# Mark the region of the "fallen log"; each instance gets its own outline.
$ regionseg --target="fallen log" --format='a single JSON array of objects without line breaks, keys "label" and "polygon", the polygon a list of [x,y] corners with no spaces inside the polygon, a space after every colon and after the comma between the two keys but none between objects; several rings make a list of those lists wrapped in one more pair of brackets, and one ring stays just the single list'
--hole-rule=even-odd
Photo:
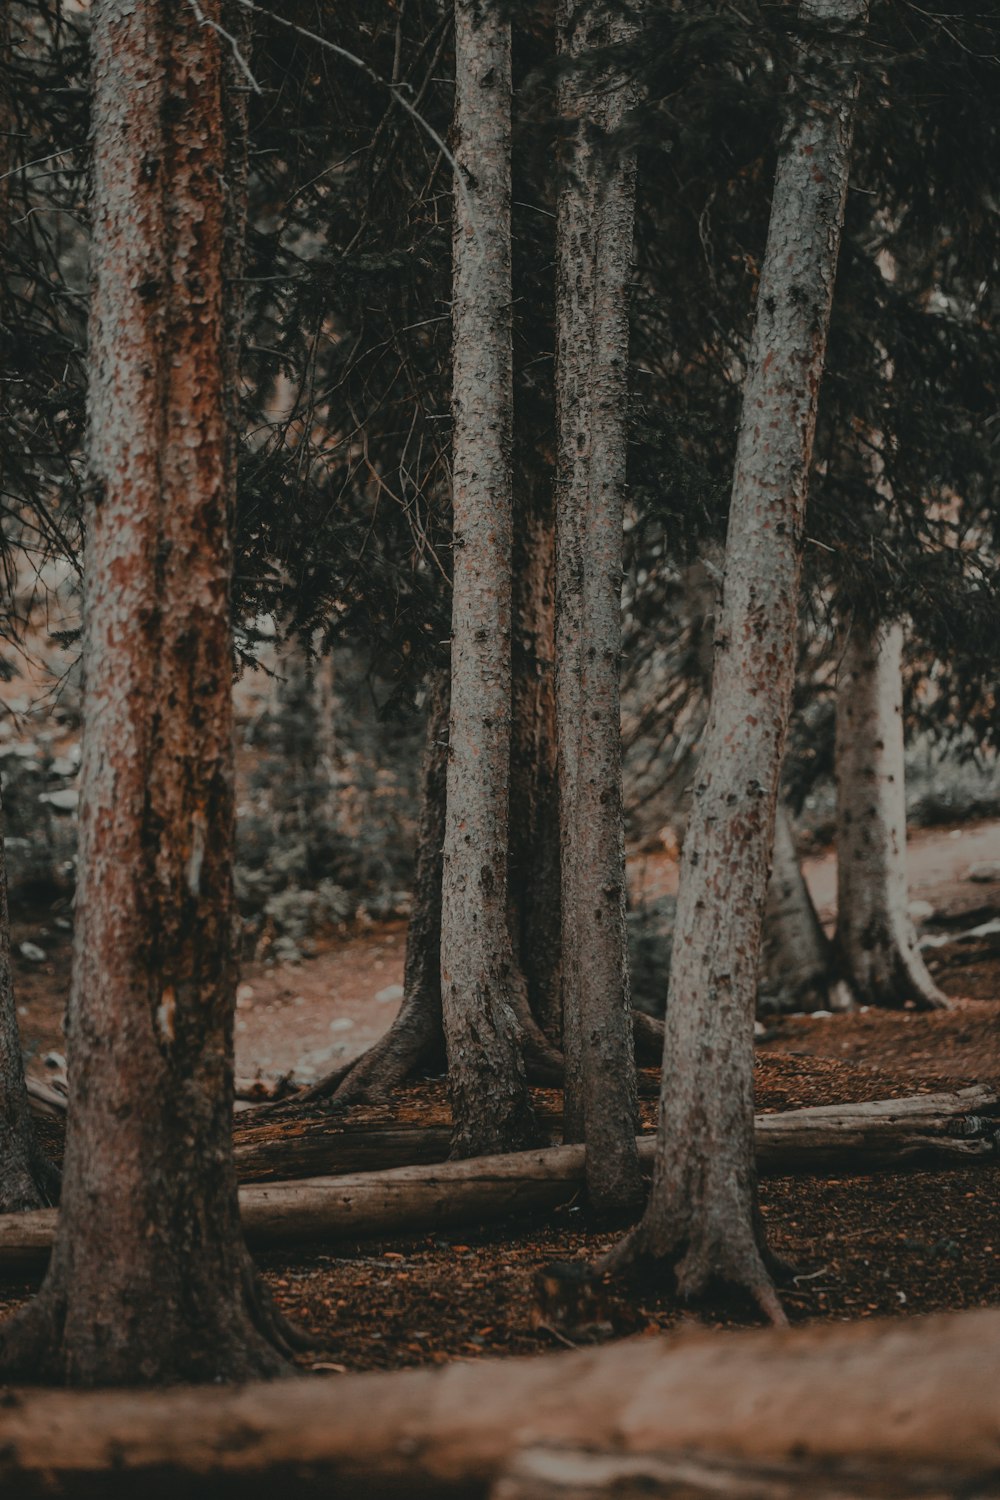
[{"label": "fallen log", "polygon": [[[506,1155],[396,1168],[388,1171],[244,1185],[239,1194],[247,1242],[254,1248],[407,1234],[549,1210],[572,1200],[584,1190],[584,1146],[565,1145]],[[760,1170],[779,1174],[848,1168],[856,1172],[919,1161],[944,1162],[997,1158],[1000,1135],[1000,1098],[989,1090],[975,1087],[954,1093],[864,1104],[816,1107],[756,1117],[757,1149]],[[55,1223],[54,1210],[0,1216],[0,1267],[35,1265],[47,1255]],[[655,1152],[655,1136],[639,1137],[640,1161],[649,1169]]]},{"label": "fallen log", "polygon": [[[337,1494],[339,1500],[488,1500],[631,1493],[603,1481],[650,1478],[654,1488],[633,1484],[632,1493],[691,1497],[706,1494],[770,1500],[872,1496],[996,1497],[1000,1490],[1000,1311],[976,1311],[928,1318],[736,1333],[689,1332],[673,1338],[641,1338],[597,1349],[524,1359],[492,1360],[396,1373],[316,1378],[261,1386],[90,1393],[7,1391],[0,1406],[0,1483],[17,1496],[142,1496],[147,1500],[183,1493],[192,1500]],[[574,1467],[578,1485],[552,1489]]]},{"label": "fallen log", "polygon": [[[896,1165],[914,1158],[965,1159],[971,1156],[992,1154],[991,1130],[1000,1129],[1000,1096],[989,1089],[974,1087],[959,1091],[872,1103],[816,1107],[757,1117],[760,1168],[766,1171],[792,1171],[837,1165],[842,1160],[863,1170],[876,1165]],[[448,1160],[451,1131],[446,1123],[426,1125],[356,1122],[341,1113],[289,1118],[265,1113],[256,1118],[238,1120],[233,1138],[240,1182],[276,1181],[309,1176],[336,1176]],[[544,1134],[554,1143],[561,1136],[561,1115],[542,1111],[538,1116]]]},{"label": "fallen log", "polygon": [[[918,1160],[960,1161],[994,1152],[992,1132],[1000,1128],[1000,1096],[988,1088],[972,1087],[958,1091],[869,1103],[815,1107],[757,1116],[761,1171],[827,1170],[841,1165],[860,1171]],[[283,1114],[267,1110],[239,1115],[234,1123],[234,1149],[240,1182],[251,1183],[374,1172],[397,1167],[446,1162],[450,1151],[450,1128],[445,1118],[425,1125],[394,1120],[388,1107],[383,1118],[372,1119],[372,1111]],[[537,1109],[544,1144],[556,1144],[561,1137],[562,1117],[551,1105]],[[56,1130],[60,1122],[50,1117],[45,1127]]]}]

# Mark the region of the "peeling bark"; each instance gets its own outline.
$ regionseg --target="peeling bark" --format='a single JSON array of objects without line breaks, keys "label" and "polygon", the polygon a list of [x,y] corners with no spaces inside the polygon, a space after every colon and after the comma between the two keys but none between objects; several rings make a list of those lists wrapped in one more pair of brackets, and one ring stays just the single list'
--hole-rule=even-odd
[{"label": "peeling bark", "polygon": [[608,1259],[612,1268],[645,1253],[674,1263],[680,1293],[698,1295],[717,1280],[744,1286],[773,1321],[785,1319],[773,1287],[757,1205],[753,1139],[753,1026],[763,913],[772,851],[776,802],[795,671],[799,580],[807,483],[846,193],[857,80],[837,38],[866,24],[866,0],[804,0],[800,13],[815,26],[816,61],[830,68],[804,66],[779,156],[738,437],[710,712],[684,847],[667,1011],[657,1157],[651,1194],[643,1221]]},{"label": "peeling bark", "polygon": [[[635,200],[635,162],[629,154],[611,161],[596,140],[619,127],[629,101],[623,82],[586,80],[570,66],[560,87],[560,114],[571,123],[566,178],[559,196],[557,219],[557,693],[562,853],[563,1034],[565,1058],[565,1115],[568,1138],[586,1140],[588,1196],[599,1207],[621,1207],[637,1200],[641,1188],[634,1141],[637,1108],[625,917],[625,869],[619,692],[623,523],[626,472],[629,332],[628,310]],[[558,15],[560,52],[570,64],[594,47],[620,39],[624,22],[609,22],[601,6],[564,0]]]},{"label": "peeling bark", "polygon": [[441,992],[457,1156],[516,1148],[530,1143],[534,1125],[512,1000],[513,955],[507,902],[511,702],[511,445],[512,401],[510,183],[511,38],[509,21],[476,0],[455,0],[456,57],[455,150],[461,180],[455,184],[453,252],[453,606],[451,704],[441,923]]},{"label": "peeling bark", "polygon": [[835,758],[837,790],[838,915],[835,941],[841,969],[862,1003],[895,1007],[911,1001],[921,1008],[948,1008],[948,1002],[934,982],[919,951],[908,910],[901,660],[904,633],[900,624],[870,628],[857,623],[847,635],[837,678]]},{"label": "peeling bark", "polygon": [[776,812],[773,859],[763,925],[761,994],[783,1009],[810,1011],[819,1009],[848,1010],[854,1003],[849,987],[835,972],[832,946],[822,927],[803,874],[788,810],[779,794]]},{"label": "peeling bark", "polygon": [[[5,1373],[85,1385],[244,1378],[283,1371],[274,1317],[256,1290],[240,1228],[232,1147],[232,1037],[236,975],[232,881],[233,777],[230,598],[235,441],[231,421],[236,323],[223,291],[224,251],[234,249],[239,217],[226,210],[226,174],[234,159],[226,121],[239,121],[239,106],[225,98],[230,46],[189,7],[99,0],[92,12],[94,157],[86,583],[84,603],[84,726],[80,816],[80,865],[69,1020],[70,1104],[61,1211],[50,1270],[38,1298],[2,1330],[0,1362]],[[225,23],[219,0],[202,0],[206,20]]]}]

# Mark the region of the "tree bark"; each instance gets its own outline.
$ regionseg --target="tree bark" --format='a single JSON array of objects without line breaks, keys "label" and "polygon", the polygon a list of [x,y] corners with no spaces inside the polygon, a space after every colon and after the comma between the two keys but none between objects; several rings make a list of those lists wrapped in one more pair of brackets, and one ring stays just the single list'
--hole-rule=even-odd
[{"label": "tree bark", "polygon": [[456,0],[455,187],[453,253],[453,606],[451,707],[441,926],[441,991],[457,1155],[518,1148],[530,1142],[534,1127],[512,998],[513,951],[508,922],[507,879],[510,762],[511,460],[512,405],[510,184],[511,26],[493,7],[474,0]]},{"label": "tree bark", "polygon": [[866,0],[804,0],[800,14],[814,26],[815,63],[806,62],[780,150],[743,401],[727,538],[725,578],[713,676],[711,708],[684,847],[666,1019],[659,1144],[652,1191],[642,1223],[608,1259],[613,1267],[644,1253],[672,1261],[682,1295],[703,1293],[715,1279],[745,1286],[774,1321],[784,1319],[770,1277],[757,1204],[753,1140],[753,1030],[762,920],[772,851],[776,800],[795,671],[799,584],[806,492],[846,192],[857,79],[839,38],[866,23]]},{"label": "tree bark", "polygon": [[619,688],[624,499],[626,474],[629,328],[628,310],[635,200],[635,161],[629,153],[612,159],[598,142],[620,126],[629,98],[621,79],[585,80],[578,62],[592,48],[624,38],[624,24],[590,1],[563,0],[559,10],[559,49],[567,68],[560,89],[560,113],[570,126],[568,159],[557,211],[557,642],[557,707],[559,730],[562,860],[563,1031],[565,1059],[565,1117],[568,1136],[587,1141],[587,1192],[596,1207],[622,1207],[637,1199],[640,1181],[634,1143],[637,1108],[625,917],[625,869]]},{"label": "tree bark", "polygon": [[899,623],[867,628],[858,621],[847,633],[839,670],[836,701],[837,865],[838,916],[835,942],[841,969],[861,1003],[895,1007],[911,1001],[921,1008],[948,1008],[948,1001],[935,984],[920,953],[908,911],[904,751],[901,668],[903,631]]},{"label": "tree bark", "polygon": [[773,859],[763,924],[761,991],[772,1003],[786,1010],[848,1010],[854,1004],[849,987],[835,972],[832,946],[822,927],[801,869],[789,812],[779,794],[776,812]]},{"label": "tree bark", "polygon": [[677,1496],[732,1494],[787,1500],[794,1496],[998,1496],[996,1390],[1000,1375],[1000,1312],[977,1310],[931,1317],[805,1327],[784,1333],[695,1331],[524,1360],[458,1362],[447,1367],[210,1390],[79,1394],[9,1391],[0,1418],[4,1480],[18,1496],[173,1496],[180,1490],[198,1500],[254,1500],[277,1493],[365,1500],[486,1500],[499,1480],[546,1452],[554,1463],[560,1452],[584,1450],[592,1466],[602,1457],[678,1465]]},{"label": "tree bark", "polygon": [[[83,1385],[244,1378],[282,1370],[267,1312],[256,1299],[240,1227],[232,1149],[232,1036],[236,973],[231,862],[233,809],[230,597],[234,438],[231,425],[234,335],[223,286],[223,248],[236,234],[226,209],[226,173],[233,159],[226,121],[239,117],[238,101],[225,97],[230,45],[190,7],[99,0],[92,15],[94,163],[90,348],[90,471],[84,611],[85,721],[81,775],[80,869],[69,1019],[70,1110],[59,1227],[48,1276],[37,1300],[3,1330],[0,1358],[4,1371]],[[204,0],[205,20],[223,24],[221,5]]]}]

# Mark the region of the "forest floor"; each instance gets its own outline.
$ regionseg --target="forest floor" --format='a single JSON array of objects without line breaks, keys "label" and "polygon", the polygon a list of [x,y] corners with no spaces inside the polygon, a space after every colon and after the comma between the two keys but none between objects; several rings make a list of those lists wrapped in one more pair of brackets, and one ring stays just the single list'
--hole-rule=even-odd
[{"label": "forest floor", "polygon": [[[543,1218],[399,1240],[337,1245],[337,1251],[274,1252],[262,1258],[265,1275],[282,1309],[315,1337],[317,1351],[302,1364],[324,1370],[385,1369],[508,1353],[525,1353],[664,1329],[697,1317],[719,1327],[757,1321],[751,1305],[737,1298],[705,1309],[680,1304],[663,1276],[642,1271],[573,1305],[563,1280],[542,1274],[551,1263],[595,1259],[626,1227],[596,1218],[576,1201]],[[757,1051],[757,1108],[771,1110],[909,1095],[977,1082],[1000,1086],[1000,930],[972,932],[1000,917],[1000,879],[968,879],[971,867],[995,861],[1000,876],[1000,822],[915,832],[909,854],[911,897],[921,903],[928,956],[938,982],[955,1003],[949,1012],[877,1011],[770,1019]],[[931,1170],[764,1178],[760,1190],[770,1243],[796,1270],[781,1292],[792,1321],[858,1318],[1000,1304],[1000,1164],[988,1163]],[[237,1007],[237,1073],[242,1077],[315,1076],[362,1050],[390,1024],[400,999],[405,935],[404,924],[385,924],[338,939],[299,966],[248,966]],[[70,944],[63,911],[15,913],[14,937],[20,1019],[32,1071],[45,1077],[45,1055],[62,1050],[61,1018],[68,986]],[[442,1083],[431,1080],[401,1091],[390,1110],[410,1122],[437,1123],[448,1113]],[[676,884],[676,865],[663,854],[634,861],[631,874],[637,896],[669,893]],[[836,861],[824,854],[805,866],[822,917],[831,916]],[[22,1282],[0,1285],[0,1314],[22,1302],[33,1288]],[[656,1081],[651,1073],[644,1078],[646,1128],[652,1127]],[[23,942],[33,943],[45,958],[24,959]]]}]

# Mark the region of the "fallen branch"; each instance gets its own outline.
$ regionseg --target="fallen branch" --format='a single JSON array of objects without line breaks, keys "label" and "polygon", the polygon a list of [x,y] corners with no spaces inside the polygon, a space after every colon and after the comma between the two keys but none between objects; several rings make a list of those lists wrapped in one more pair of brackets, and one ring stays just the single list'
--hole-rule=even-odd
[{"label": "fallen branch", "polygon": [[[412,1233],[553,1209],[584,1190],[584,1146],[562,1145],[532,1151],[367,1173],[245,1185],[239,1196],[248,1243],[254,1248]],[[996,1159],[1000,1129],[1000,1097],[988,1089],[975,1087],[954,1093],[861,1104],[817,1107],[757,1117],[757,1155],[761,1171],[787,1173],[847,1167],[854,1172],[921,1161],[945,1162]],[[55,1213],[43,1211],[0,1217],[0,1266],[34,1264],[46,1257],[54,1228]],[[639,1138],[640,1161],[649,1169],[656,1149],[655,1136]]]},{"label": "fallen branch", "polygon": [[691,1333],[533,1359],[460,1363],[439,1369],[282,1382],[277,1385],[146,1392],[6,1392],[0,1412],[0,1479],[10,1494],[103,1497],[184,1494],[194,1500],[281,1494],[420,1500],[526,1500],[559,1495],[730,1495],[765,1500],[796,1497],[1000,1495],[1000,1312],[979,1310],[931,1318],[803,1328],[789,1332]]}]

